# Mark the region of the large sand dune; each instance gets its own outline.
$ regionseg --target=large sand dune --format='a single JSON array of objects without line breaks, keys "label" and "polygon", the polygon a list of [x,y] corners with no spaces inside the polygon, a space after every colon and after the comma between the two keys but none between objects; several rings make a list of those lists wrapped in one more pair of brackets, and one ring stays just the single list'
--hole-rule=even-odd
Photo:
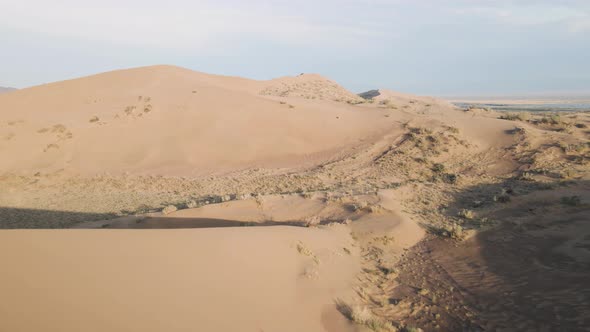
[{"label": "large sand dune", "polygon": [[263,81],[206,74],[171,66],[154,66],[112,72],[15,91],[0,97],[0,228],[86,228],[65,230],[0,230],[0,294],[0,331],[189,331],[394,331],[421,327],[428,331],[489,330],[583,330],[590,322],[586,312],[590,294],[583,281],[590,279],[590,229],[583,222],[589,211],[589,114],[505,114],[482,109],[458,109],[442,100],[379,89],[358,96],[326,78],[312,73]]},{"label": "large sand dune", "polygon": [[[6,135],[11,134],[10,139],[0,141],[0,150],[12,158],[3,158],[0,164],[0,172],[48,172],[62,169],[82,173],[117,172],[135,172],[167,174],[193,174],[209,170],[222,171],[248,166],[282,165],[293,160],[320,158],[355,143],[360,139],[380,132],[391,125],[382,121],[382,115],[374,110],[363,112],[331,102],[312,104],[307,99],[289,98],[264,98],[262,94],[268,87],[276,84],[290,86],[299,81],[308,82],[307,77],[284,78],[266,82],[209,75],[171,66],[157,66],[114,72],[22,90],[0,98],[0,122]],[[336,95],[344,89],[331,85],[326,88]],[[312,75],[316,83],[320,77]]]}]

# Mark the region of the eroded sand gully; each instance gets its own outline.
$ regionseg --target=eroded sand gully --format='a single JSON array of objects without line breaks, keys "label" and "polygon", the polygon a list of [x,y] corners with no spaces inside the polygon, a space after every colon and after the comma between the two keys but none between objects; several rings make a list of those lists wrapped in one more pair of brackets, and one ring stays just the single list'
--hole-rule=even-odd
[{"label": "eroded sand gully", "polygon": [[0,160],[0,228],[0,263],[4,268],[0,278],[0,331],[142,331],[387,331],[421,329],[428,331],[564,330],[583,331],[590,323],[588,315],[590,266],[588,113],[502,117],[500,113],[478,109],[460,110],[442,101],[384,91],[367,101],[318,75],[259,81],[209,75],[169,66],[157,66],[109,73],[27,89],[0,96],[0,152],[11,157]]}]

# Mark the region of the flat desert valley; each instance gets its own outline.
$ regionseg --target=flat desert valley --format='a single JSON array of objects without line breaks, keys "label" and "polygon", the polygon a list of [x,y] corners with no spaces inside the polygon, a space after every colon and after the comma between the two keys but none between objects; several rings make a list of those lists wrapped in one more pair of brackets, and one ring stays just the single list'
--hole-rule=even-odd
[{"label": "flat desert valley", "polygon": [[588,331],[590,320],[590,112],[502,112],[476,107],[460,108],[437,98],[408,95],[382,89],[356,95],[328,78],[310,73],[264,81],[207,74],[173,66],[152,66],[110,72],[0,94],[0,331],[250,331],[254,332],[473,331]]}]

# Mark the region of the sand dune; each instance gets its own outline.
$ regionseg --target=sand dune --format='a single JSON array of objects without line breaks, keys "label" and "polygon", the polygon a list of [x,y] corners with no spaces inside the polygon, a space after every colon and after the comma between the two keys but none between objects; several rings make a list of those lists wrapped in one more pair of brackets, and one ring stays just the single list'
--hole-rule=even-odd
[{"label": "sand dune", "polygon": [[[207,74],[171,66],[153,66],[111,72],[19,90],[0,96],[0,155],[0,198],[0,228],[18,228],[0,231],[0,264],[6,268],[0,276],[0,331],[130,331],[394,331],[421,328],[427,331],[488,330],[581,330],[590,323],[585,308],[590,296],[582,281],[589,279],[589,229],[582,224],[589,207],[590,114],[584,113],[540,114],[509,114],[479,109],[459,109],[445,101],[379,89],[358,96],[321,75],[309,74],[263,81]],[[85,228],[65,230],[25,230],[21,228]]]},{"label": "sand dune", "polygon": [[[382,115],[375,111],[360,112],[332,103],[317,105],[293,98],[267,99],[261,95],[268,84],[280,84],[288,86],[300,80],[287,78],[264,82],[203,74],[180,68],[167,66],[157,66],[114,72],[26,89],[4,96],[0,100],[0,121],[3,131],[12,133],[11,139],[0,142],[0,150],[13,157],[0,161],[0,172],[47,172],[62,169],[78,173],[121,172],[144,172],[187,175],[208,170],[223,171],[248,166],[280,165],[290,161],[305,158],[321,158],[337,149],[341,149],[390,126],[382,121]],[[6,123],[16,123],[8,129]]]}]

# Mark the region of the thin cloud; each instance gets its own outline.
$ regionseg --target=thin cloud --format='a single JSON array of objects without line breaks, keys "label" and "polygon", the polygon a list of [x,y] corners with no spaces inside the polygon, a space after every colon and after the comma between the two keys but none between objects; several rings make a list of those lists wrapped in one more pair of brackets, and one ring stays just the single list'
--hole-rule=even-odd
[{"label": "thin cloud", "polygon": [[14,1],[5,6],[0,14],[0,27],[62,37],[84,38],[123,44],[164,48],[189,49],[204,51],[215,49],[231,49],[231,45],[246,39],[253,40],[270,41],[283,44],[299,46],[311,45],[342,46],[361,41],[367,36],[378,32],[367,26],[350,26],[343,24],[310,20],[305,16],[274,13],[269,8],[253,6],[242,8],[225,3],[205,2],[186,2],[168,3],[164,6],[155,6],[151,3],[132,1],[123,6],[107,2],[91,7],[72,1],[50,2],[49,1]]}]

